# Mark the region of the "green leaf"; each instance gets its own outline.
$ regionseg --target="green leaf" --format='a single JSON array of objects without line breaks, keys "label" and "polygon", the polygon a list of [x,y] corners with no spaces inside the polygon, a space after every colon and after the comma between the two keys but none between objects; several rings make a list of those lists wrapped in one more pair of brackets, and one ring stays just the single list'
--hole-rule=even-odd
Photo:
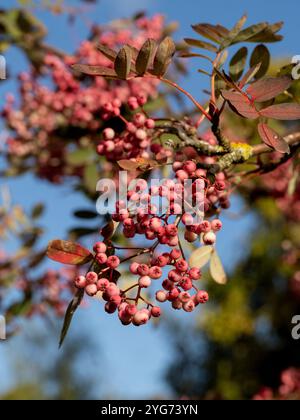
[{"label": "green leaf", "polygon": [[212,25],[204,23],[200,24],[192,25],[192,29],[197,33],[208,39],[217,43],[221,43],[223,38],[220,35],[213,25]]},{"label": "green leaf", "polygon": [[159,76],[163,76],[166,72],[176,51],[176,47],[172,38],[168,37],[166,37],[160,44],[158,47],[154,60],[153,67],[153,74]]},{"label": "green leaf", "polygon": [[206,265],[209,261],[212,255],[214,249],[212,246],[208,245],[209,246],[203,246],[194,251],[191,255],[189,261],[190,266],[193,267],[201,268]]},{"label": "green leaf", "polygon": [[98,213],[94,211],[88,210],[78,210],[73,213],[75,217],[83,219],[93,219],[98,217]]},{"label": "green leaf", "polygon": [[259,69],[256,73],[254,77],[257,79],[259,79],[264,76],[267,72],[269,68],[271,58],[270,53],[268,49],[265,45],[261,44],[259,44],[254,49],[250,58],[250,66],[253,67],[260,63],[261,64]]},{"label": "green leaf", "polygon": [[279,134],[266,124],[262,123],[258,124],[258,132],[261,138],[266,145],[272,148],[281,153],[289,153],[290,149],[288,144],[287,143]]},{"label": "green leaf", "polygon": [[38,203],[32,208],[31,213],[31,218],[34,219],[38,219],[43,213],[45,209],[45,205],[42,203]]},{"label": "green leaf", "polygon": [[246,47],[242,47],[242,48],[238,50],[232,58],[229,65],[229,74],[231,78],[235,81],[239,80],[243,73],[246,63],[248,53],[248,49]]},{"label": "green leaf", "polygon": [[114,65],[114,69],[117,75],[120,79],[126,80],[128,77],[130,73],[131,67],[132,53],[131,49],[127,46],[125,45],[119,52],[115,60]]},{"label": "green leaf", "polygon": [[95,76],[100,76],[117,79],[117,75],[116,73],[113,69],[107,68],[103,66],[99,66],[95,65],[96,66],[81,64],[74,64],[70,67],[76,71],[80,72],[84,74]]},{"label": "green leaf", "polygon": [[100,230],[100,233],[106,240],[112,238],[114,235],[119,225],[119,222],[116,222],[112,220]]},{"label": "green leaf", "polygon": [[229,33],[226,39],[221,43],[219,51],[220,51],[226,48],[231,45],[235,40],[240,32],[245,23],[247,19],[247,15],[243,15]]},{"label": "green leaf", "polygon": [[282,28],[283,24],[283,22],[277,22],[275,23],[267,26],[267,27],[257,34],[247,39],[247,42],[264,42],[262,43],[271,42],[276,42],[281,41],[283,37],[284,36],[280,35],[275,34]]},{"label": "green leaf", "polygon": [[59,343],[59,347],[61,347],[68,332],[73,316],[75,312],[79,306],[83,298],[84,294],[84,289],[78,289],[74,297],[69,304],[65,315]]},{"label": "green leaf", "polygon": [[73,166],[82,166],[90,162],[95,154],[93,150],[91,149],[79,149],[67,154],[66,159],[67,163]]},{"label": "green leaf", "polygon": [[187,44],[194,47],[204,49],[213,52],[217,52],[218,48],[214,45],[210,43],[200,40],[190,38],[186,38],[184,39]]},{"label": "green leaf", "polygon": [[227,283],[227,277],[221,261],[219,256],[216,250],[214,249],[212,253],[211,259],[210,262],[210,272],[212,277],[216,283],[221,284],[223,285]]},{"label": "green leaf", "polygon": [[163,133],[160,137],[160,141],[163,147],[172,148],[176,149],[180,144],[181,142],[180,138],[175,134],[169,133]]},{"label": "green leaf", "polygon": [[138,75],[142,75],[146,73],[146,72],[152,64],[156,48],[156,42],[152,39],[147,39],[145,43],[143,45],[138,54],[136,61],[136,71]]},{"label": "green leaf", "polygon": [[83,247],[79,244],[69,241],[59,240],[53,240],[49,242],[47,249],[47,257],[55,261],[65,264],[78,265],[82,265],[87,263],[92,260],[93,256],[90,251]]},{"label": "green leaf", "polygon": [[233,43],[234,44],[238,42],[244,42],[250,40],[248,39],[256,35],[266,28],[269,25],[265,22],[263,22],[258,24],[252,25],[250,26],[241,31],[235,39]]},{"label": "green leaf", "polygon": [[96,186],[99,179],[99,175],[98,171],[97,166],[96,164],[93,164],[89,165],[84,168],[84,172],[83,176],[84,184],[88,191],[90,191],[92,193],[96,191]]}]

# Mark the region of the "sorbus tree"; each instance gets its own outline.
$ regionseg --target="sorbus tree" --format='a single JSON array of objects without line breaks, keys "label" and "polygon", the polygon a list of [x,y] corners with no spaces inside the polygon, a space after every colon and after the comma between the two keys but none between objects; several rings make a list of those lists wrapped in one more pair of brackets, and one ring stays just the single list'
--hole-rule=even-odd
[{"label": "sorbus tree", "polygon": [[[12,132],[7,144],[7,158],[16,173],[35,170],[36,175],[54,183],[63,183],[68,175],[77,180],[79,188],[92,200],[97,199],[96,182],[100,176],[117,181],[120,170],[127,171],[128,182],[126,198],[116,201],[112,214],[100,229],[99,237],[90,250],[73,241],[52,240],[46,254],[55,261],[76,266],[73,284],[75,295],[68,307],[61,336],[62,344],[74,313],[85,295],[103,299],[106,313],[117,313],[122,324],[139,326],[160,315],[166,301],[175,309],[190,312],[208,301],[209,295],[201,283],[203,267],[209,263],[211,277],[219,284],[226,285],[227,277],[216,249],[217,236],[222,227],[222,215],[230,206],[230,198],[234,190],[252,196],[262,189],[275,198],[282,211],[291,211],[297,219],[299,212],[298,153],[300,137],[297,121],[300,117],[300,107],[297,102],[299,83],[292,78],[293,64],[279,68],[273,76],[268,75],[270,54],[265,44],[281,40],[281,23],[261,23],[244,28],[246,17],[242,17],[231,30],[220,25],[198,24],[193,26],[194,31],[203,38],[185,39],[185,46],[175,44],[161,16],[151,18],[137,16],[126,31],[120,22],[109,30],[93,27],[90,40],[83,42],[72,57],[44,46],[44,54],[31,73],[20,75],[21,106],[14,106],[14,97],[9,97],[3,111],[3,116]],[[207,100],[201,103],[174,80],[179,58],[201,58],[209,64],[209,70],[199,70],[208,76]],[[165,92],[160,90],[162,84],[191,100],[193,108],[179,116],[157,100],[171,101]],[[254,43],[247,67],[248,49],[242,45],[232,57],[227,55],[232,45]],[[40,81],[38,72],[49,74],[53,84],[50,89]],[[156,173],[163,174],[164,180],[158,187],[150,183]],[[168,202],[162,212],[155,199]],[[190,51],[190,47],[207,51],[208,55]],[[165,75],[173,62],[174,66],[170,78]]]}]

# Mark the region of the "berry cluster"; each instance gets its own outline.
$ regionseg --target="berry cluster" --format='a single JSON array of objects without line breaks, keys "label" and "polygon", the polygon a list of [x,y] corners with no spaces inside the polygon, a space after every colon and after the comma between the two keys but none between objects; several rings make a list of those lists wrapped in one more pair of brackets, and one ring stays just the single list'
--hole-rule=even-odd
[{"label": "berry cluster", "polygon": [[[119,320],[125,325],[131,324],[138,326],[147,323],[151,317],[158,318],[161,314],[160,307],[151,303],[142,293],[158,282],[163,287],[156,290],[155,299],[158,303],[169,301],[174,309],[182,309],[187,312],[192,312],[197,305],[206,303],[208,299],[208,292],[198,289],[194,283],[201,279],[201,271],[196,267],[189,268],[187,261],[182,256],[182,252],[174,247],[168,254],[167,252],[154,256],[154,247],[148,250],[141,250],[141,254],[148,251],[150,255],[148,263],[131,262],[129,269],[132,275],[137,276],[137,280],[126,290],[122,290],[114,279],[114,273],[121,263],[130,260],[136,256],[127,258],[123,262],[115,255],[109,255],[112,248],[103,242],[97,242],[94,247],[97,271],[89,271],[85,276],[80,275],[75,278],[75,286],[80,289],[84,289],[87,295],[94,296],[100,292],[105,302],[105,311],[110,314],[118,311]],[[163,277],[163,269],[168,266],[172,267],[163,281],[159,280]],[[138,291],[133,296],[134,288]]]},{"label": "berry cluster", "polygon": [[296,368],[290,368],[285,370],[281,374],[281,384],[278,390],[275,392],[270,388],[266,387],[262,388],[253,398],[255,400],[295,400],[299,399],[300,393],[300,370]]},{"label": "berry cluster", "polygon": [[139,48],[147,38],[159,39],[162,35],[164,20],[161,16],[157,15],[151,18],[143,17],[134,21],[124,30],[122,26],[114,25],[109,29],[101,30],[94,34],[91,41],[82,42],[78,50],[71,56],[60,56],[52,54],[46,54],[44,59],[43,76],[47,76],[51,83],[44,83],[36,71],[24,72],[19,75],[21,103],[19,107],[16,103],[13,95],[8,95],[2,114],[12,134],[7,140],[7,155],[15,160],[15,165],[28,166],[28,162],[32,163],[38,175],[52,182],[61,182],[64,176],[71,175],[82,178],[83,172],[80,167],[71,165],[68,160],[70,141],[77,146],[82,145],[87,146],[96,142],[107,121],[112,118],[120,115],[122,107],[129,103],[132,110],[137,106],[131,97],[139,97],[139,103],[157,95],[157,80],[136,79],[129,82],[109,81],[99,76],[92,78],[85,78],[71,70],[71,64],[82,62],[88,64],[108,67],[111,63],[96,48],[97,42],[114,49],[126,43]]}]

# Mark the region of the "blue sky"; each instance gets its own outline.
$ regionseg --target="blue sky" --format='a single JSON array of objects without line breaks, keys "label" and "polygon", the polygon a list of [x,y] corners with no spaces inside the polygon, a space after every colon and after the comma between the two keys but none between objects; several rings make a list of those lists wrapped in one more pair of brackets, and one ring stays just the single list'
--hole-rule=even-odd
[{"label": "blue sky", "polygon": [[[200,22],[222,23],[231,27],[244,12],[248,13],[250,24],[266,20],[273,22],[282,20],[286,23],[282,32],[286,38],[282,42],[271,46],[271,51],[277,56],[289,57],[300,54],[299,37],[299,1],[295,0],[262,2],[257,0],[247,1],[234,0],[207,2],[190,0],[100,0],[99,4],[86,13],[84,18],[77,19],[74,27],[68,27],[65,16],[55,16],[45,12],[39,12],[38,16],[43,20],[49,29],[48,42],[70,52],[86,37],[88,32],[87,23],[91,22],[104,23],[112,19],[130,15],[139,10],[147,10],[150,14],[163,13],[168,21],[179,21],[180,26],[176,35],[178,39],[194,35],[189,24]],[[101,357],[96,366],[105,382],[106,395],[114,395],[126,398],[141,398],[162,393],[166,395],[169,391],[163,380],[163,373],[172,357],[172,349],[163,327],[154,328],[149,325],[143,328],[127,328],[121,327],[115,317],[106,315],[99,304],[93,304],[86,309],[82,309],[76,314],[72,328],[82,328],[95,337],[101,351]],[[86,202],[80,194],[72,192],[67,185],[60,187],[53,186],[27,175],[16,180],[5,180],[11,191],[14,202],[22,204],[26,208],[30,208],[33,202],[46,201],[47,211],[42,221],[46,229],[44,243],[55,237],[64,237],[66,230],[76,222],[72,216],[73,208],[86,207]],[[246,232],[253,228],[253,217],[248,215],[237,221],[226,216],[225,228],[220,237],[219,250],[226,267],[230,270],[238,260],[247,246]],[[12,380],[17,379],[12,376],[8,355],[13,348],[21,342],[26,345],[26,334],[8,343],[0,343],[0,391],[8,387]],[[13,49],[6,54],[8,65],[14,76],[27,65],[20,52]],[[182,81],[183,85],[201,97],[201,91],[204,87],[205,78],[196,72]],[[0,106],[3,102],[4,92],[15,91],[15,84],[13,76],[10,81],[0,82]],[[235,199],[232,211],[241,212],[243,204],[240,200]],[[69,6],[78,5],[78,1],[65,1]],[[188,317],[183,316],[185,322],[189,324]],[[17,2],[9,1],[9,7]]]}]

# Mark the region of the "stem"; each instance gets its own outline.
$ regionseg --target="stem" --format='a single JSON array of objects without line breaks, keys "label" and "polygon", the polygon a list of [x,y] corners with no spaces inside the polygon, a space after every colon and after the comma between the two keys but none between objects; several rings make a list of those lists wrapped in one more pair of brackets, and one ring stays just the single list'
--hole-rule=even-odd
[{"label": "stem", "polygon": [[[159,77],[158,80],[162,81],[163,83],[167,84],[172,87],[176,89],[182,93],[189,98],[200,111],[204,114],[206,118],[210,121],[212,120],[211,117],[197,100],[188,92],[183,88],[178,85],[177,83],[165,78]],[[157,79],[157,78],[157,77],[150,76],[146,76],[149,77],[153,78]]]}]

